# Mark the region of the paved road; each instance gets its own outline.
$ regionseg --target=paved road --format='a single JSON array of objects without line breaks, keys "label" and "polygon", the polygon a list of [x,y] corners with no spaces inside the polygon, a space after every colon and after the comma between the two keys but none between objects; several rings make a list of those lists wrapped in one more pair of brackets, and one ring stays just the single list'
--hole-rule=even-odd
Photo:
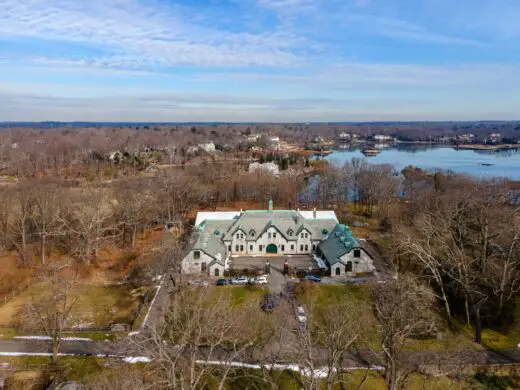
[{"label": "paved road", "polygon": [[281,269],[279,264],[275,263],[270,265],[270,274],[268,279],[269,281],[268,285],[271,293],[278,295],[286,290],[286,277],[282,274],[283,268],[283,262],[281,265]]},{"label": "paved road", "polygon": [[[403,354],[403,359],[409,365],[415,367],[423,366],[434,370],[440,367],[464,367],[471,364],[476,365],[501,365],[520,364],[520,348],[497,351],[458,351],[438,353],[410,352]],[[116,343],[110,342],[98,342],[72,341],[62,342],[60,353],[69,355],[86,356],[129,357],[141,356],[132,340],[123,340]],[[38,354],[51,352],[51,346],[49,342],[37,340],[0,340],[0,361],[2,356],[9,356],[9,354]],[[364,367],[380,363],[372,353],[361,353],[356,355],[347,354],[344,359],[346,367],[353,366]],[[240,362],[251,364],[262,364],[266,351],[258,351],[246,353]],[[326,365],[326,354],[325,350],[314,349],[313,356],[316,365]],[[294,351],[286,350],[287,354],[283,353],[273,362],[270,358],[269,363],[288,363],[288,359],[294,356]],[[227,353],[223,350],[215,350],[211,357],[212,360],[223,360]],[[204,348],[201,348],[201,357],[203,360],[205,356]]]}]

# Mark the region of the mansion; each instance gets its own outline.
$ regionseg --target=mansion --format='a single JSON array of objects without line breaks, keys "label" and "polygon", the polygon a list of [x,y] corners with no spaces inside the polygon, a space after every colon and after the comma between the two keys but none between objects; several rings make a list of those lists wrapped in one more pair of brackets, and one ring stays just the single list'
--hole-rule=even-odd
[{"label": "mansion", "polygon": [[233,212],[198,212],[196,220],[191,249],[182,262],[182,271],[187,274],[197,274],[204,273],[214,276],[223,276],[225,270],[229,268],[230,258],[237,257],[282,256],[310,255],[314,257],[318,268],[329,268],[332,276],[339,276],[351,273],[373,272],[372,257],[353,236],[348,226],[339,224],[334,211],[274,210],[270,199],[268,210],[253,210]]}]

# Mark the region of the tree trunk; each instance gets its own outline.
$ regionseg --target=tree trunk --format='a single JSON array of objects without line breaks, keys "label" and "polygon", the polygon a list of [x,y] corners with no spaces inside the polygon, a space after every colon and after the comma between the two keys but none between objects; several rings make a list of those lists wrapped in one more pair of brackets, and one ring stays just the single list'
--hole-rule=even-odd
[{"label": "tree trunk", "polygon": [[475,342],[479,344],[481,343],[481,328],[480,309],[479,304],[476,304],[473,306],[475,318]]},{"label": "tree trunk", "polygon": [[60,341],[59,339],[55,339],[54,341],[53,339],[52,352],[52,362],[54,365],[57,364],[60,345]]},{"label": "tree trunk", "polygon": [[42,265],[44,265],[46,260],[45,257],[45,251],[46,235],[42,233],[41,235],[40,248],[40,261]]},{"label": "tree trunk", "polygon": [[469,310],[468,299],[466,295],[465,301],[465,305],[466,321],[466,326],[470,327],[470,314]]},{"label": "tree trunk", "polygon": [[132,250],[135,250],[136,244],[137,227],[135,224],[132,228],[132,235],[131,246]]},{"label": "tree trunk", "polygon": [[448,322],[449,320],[450,324],[452,319],[451,312],[448,300],[443,286],[442,281],[438,284],[440,284],[440,286],[442,294],[442,298],[444,302],[445,307],[448,318]]}]

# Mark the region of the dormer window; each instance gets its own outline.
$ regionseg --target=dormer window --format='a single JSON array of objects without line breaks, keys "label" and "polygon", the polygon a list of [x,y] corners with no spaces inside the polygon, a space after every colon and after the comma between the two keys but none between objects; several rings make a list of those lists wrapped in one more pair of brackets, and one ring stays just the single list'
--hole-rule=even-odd
[{"label": "dormer window", "polygon": [[291,238],[293,235],[293,230],[289,229],[288,232],[288,234]]},{"label": "dormer window", "polygon": [[253,229],[252,231],[251,229],[250,234],[251,237],[255,237],[256,233]]}]

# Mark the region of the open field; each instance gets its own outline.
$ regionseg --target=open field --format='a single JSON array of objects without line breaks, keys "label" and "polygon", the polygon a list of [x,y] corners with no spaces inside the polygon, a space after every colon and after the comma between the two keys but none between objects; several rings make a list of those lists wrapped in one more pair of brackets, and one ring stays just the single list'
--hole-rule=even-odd
[{"label": "open field", "polygon": [[[310,304],[312,300],[318,309],[330,304],[349,301],[360,308],[360,313],[363,317],[362,347],[377,351],[381,349],[378,330],[379,323],[372,309],[371,286],[353,285],[318,285],[308,285],[297,293],[299,299],[305,304]],[[405,349],[409,351],[432,351],[479,350],[484,347],[493,348],[503,348],[512,347],[517,339],[515,335],[518,330],[511,331],[511,333],[501,334],[493,330],[483,329],[483,346],[476,344],[472,341],[473,335],[473,330],[462,326],[453,330],[443,327],[439,330],[440,334],[438,338],[414,339],[408,339]],[[441,325],[443,320],[439,319]]]},{"label": "open field", "polygon": [[[108,325],[112,322],[119,323],[131,323],[140,302],[139,292],[129,285],[105,286],[97,286],[79,285],[74,287],[73,295],[78,297],[78,301],[73,308],[73,316],[75,325],[84,324],[90,324],[96,327],[100,327]],[[11,326],[18,326],[23,316],[24,306],[32,302],[37,302],[48,291],[49,287],[48,283],[41,282],[33,285],[16,297],[0,307],[0,325]]]}]

